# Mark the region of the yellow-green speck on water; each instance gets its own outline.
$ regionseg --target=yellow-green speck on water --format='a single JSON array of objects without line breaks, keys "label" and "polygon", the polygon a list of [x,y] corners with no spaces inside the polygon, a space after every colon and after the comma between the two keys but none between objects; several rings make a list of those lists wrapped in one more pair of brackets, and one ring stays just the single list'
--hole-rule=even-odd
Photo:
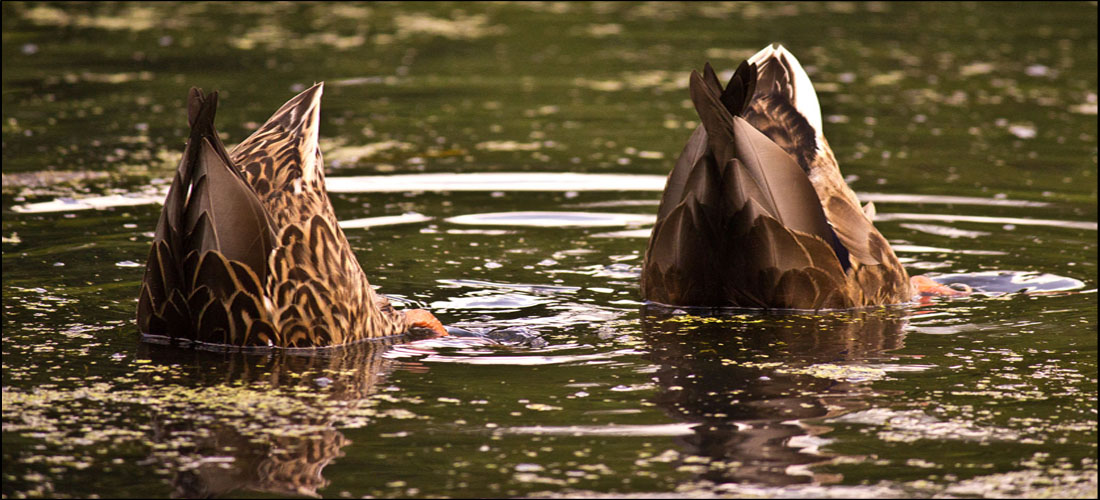
[{"label": "yellow-green speck on water", "polygon": [[[761,496],[766,497],[1096,497],[1097,491],[1097,10],[1096,3],[352,3],[3,3],[3,498],[220,496],[437,497]],[[698,121],[687,94],[688,74],[708,61],[724,76],[767,43],[780,42],[798,57],[816,86],[827,136],[852,187],[877,205],[880,227],[912,274],[1045,273],[1076,285],[1057,293],[994,293],[900,308],[816,315],[702,314],[642,307],[638,294],[638,269],[663,180]],[[455,339],[400,345],[369,344],[317,353],[219,353],[140,343],[134,320],[138,289],[160,205],[186,139],[185,96],[191,85],[221,92],[217,126],[229,146],[241,140],[296,91],[326,81],[320,133],[336,212],[371,282],[402,307],[428,307],[445,322],[471,329],[512,327],[539,334],[547,346],[495,346]],[[426,175],[395,191],[369,175]],[[516,174],[546,174],[537,190],[518,190]]]}]

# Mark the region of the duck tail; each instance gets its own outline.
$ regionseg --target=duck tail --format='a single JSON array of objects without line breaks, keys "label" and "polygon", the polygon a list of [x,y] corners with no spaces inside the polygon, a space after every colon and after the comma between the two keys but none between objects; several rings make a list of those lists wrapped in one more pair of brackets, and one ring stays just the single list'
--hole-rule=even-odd
[{"label": "duck tail", "polygon": [[[743,62],[723,90],[710,66],[691,74],[689,91],[702,124],[692,136],[669,177],[643,265],[642,287],[644,299],[674,305],[781,307],[823,303],[827,299],[814,295],[820,287],[807,285],[805,292],[795,290],[805,283],[844,280],[842,270],[828,241],[836,240],[812,184],[796,160],[767,135],[750,124],[742,115],[751,115],[759,97],[757,64]],[[808,278],[815,263],[830,271]],[[801,277],[779,282],[780,276],[790,271]]]},{"label": "duck tail", "polygon": [[274,113],[252,134],[236,146],[230,153],[232,158],[238,159],[246,169],[250,166],[248,159],[258,156],[271,156],[264,151],[270,148],[272,143],[281,142],[297,145],[296,161],[280,162],[277,167],[284,171],[267,181],[275,183],[269,187],[273,190],[290,189],[287,183],[299,178],[313,186],[322,186],[324,178],[323,163],[319,147],[320,107],[324,86],[324,82],[319,82],[289,100]]},{"label": "duck tail", "polygon": [[[159,219],[148,261],[138,307],[138,326],[144,334],[194,338],[204,311],[209,310],[210,302],[228,302],[236,290],[245,289],[258,296],[267,271],[267,259],[274,242],[270,222],[258,199],[230,159],[214,127],[218,93],[203,94],[200,89],[192,88],[188,96],[187,114],[191,132]],[[224,343],[226,338],[198,338]],[[227,335],[230,328],[224,327],[221,335]]]}]

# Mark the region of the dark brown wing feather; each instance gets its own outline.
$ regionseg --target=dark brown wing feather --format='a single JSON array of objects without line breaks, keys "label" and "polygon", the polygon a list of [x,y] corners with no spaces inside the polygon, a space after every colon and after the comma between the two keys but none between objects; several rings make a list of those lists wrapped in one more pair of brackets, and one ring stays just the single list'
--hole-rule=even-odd
[{"label": "dark brown wing feather", "polygon": [[156,230],[139,298],[138,325],[142,333],[206,342],[243,344],[246,326],[231,320],[228,313],[234,303],[250,302],[253,310],[263,304],[258,285],[267,275],[266,257],[273,247],[274,237],[269,220],[255,195],[230,160],[217,134],[213,122],[217,104],[217,93],[204,96],[197,88],[189,93],[188,114],[191,131],[185,151],[170,188]]}]

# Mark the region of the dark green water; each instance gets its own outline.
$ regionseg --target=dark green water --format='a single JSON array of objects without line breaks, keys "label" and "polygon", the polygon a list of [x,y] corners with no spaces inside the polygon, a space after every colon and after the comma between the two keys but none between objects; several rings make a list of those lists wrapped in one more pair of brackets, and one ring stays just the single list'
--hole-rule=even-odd
[{"label": "dark green water", "polygon": [[[27,4],[3,3],[3,496],[526,496],[1062,496],[1097,496],[1097,9],[1095,3],[959,4],[170,4]],[[325,80],[321,136],[330,179],[379,174],[548,172],[665,176],[697,119],[688,102],[687,75],[706,61],[727,71],[770,42],[781,42],[798,57],[818,89],[829,140],[854,190],[877,204],[881,228],[913,274],[1027,270],[1077,280],[1085,285],[1069,293],[993,295],[887,310],[813,316],[666,317],[642,309],[636,288],[647,226],[537,227],[529,215],[499,226],[448,218],[517,210],[653,216],[659,191],[585,185],[521,192],[505,184],[474,191],[428,189],[381,193],[367,180],[332,196],[340,220],[419,213],[428,221],[345,230],[373,284],[407,307],[428,307],[445,322],[470,328],[520,326],[539,332],[550,346],[500,348],[453,340],[398,346],[364,345],[313,356],[214,354],[140,343],[134,321],[137,293],[159,206],[152,204],[35,213],[36,203],[140,194],[155,198],[171,175],[185,140],[184,98],[190,85],[222,91],[217,125],[232,146],[306,85]]]}]

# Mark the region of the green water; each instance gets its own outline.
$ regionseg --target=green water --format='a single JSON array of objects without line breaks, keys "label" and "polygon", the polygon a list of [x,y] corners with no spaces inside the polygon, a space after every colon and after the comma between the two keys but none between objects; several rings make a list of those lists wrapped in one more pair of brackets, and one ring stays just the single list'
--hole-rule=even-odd
[{"label": "green water", "polygon": [[[42,496],[600,496],[1097,496],[1097,11],[1095,3],[957,4],[556,4],[27,4],[3,2],[3,497]],[[185,139],[184,99],[190,85],[221,91],[218,128],[235,145],[298,90],[325,80],[321,135],[329,177],[389,174],[547,172],[665,175],[697,122],[686,89],[687,75],[706,61],[726,71],[770,42],[781,42],[798,57],[818,89],[827,136],[854,190],[876,200],[881,228],[913,274],[1030,271],[1079,280],[1085,286],[1069,293],[981,296],[896,309],[815,316],[667,316],[643,308],[637,291],[645,226],[535,227],[522,218],[504,227],[448,218],[515,210],[654,215],[659,193],[651,190],[435,191],[337,193],[332,196],[340,220],[419,213],[428,221],[345,231],[372,283],[403,306],[430,308],[445,322],[470,328],[525,327],[549,341],[545,348],[487,346],[454,340],[408,345],[362,345],[319,355],[206,353],[140,343],[134,321],[137,294],[159,204],[35,213],[24,207],[60,199],[157,192],[171,176]]]}]

